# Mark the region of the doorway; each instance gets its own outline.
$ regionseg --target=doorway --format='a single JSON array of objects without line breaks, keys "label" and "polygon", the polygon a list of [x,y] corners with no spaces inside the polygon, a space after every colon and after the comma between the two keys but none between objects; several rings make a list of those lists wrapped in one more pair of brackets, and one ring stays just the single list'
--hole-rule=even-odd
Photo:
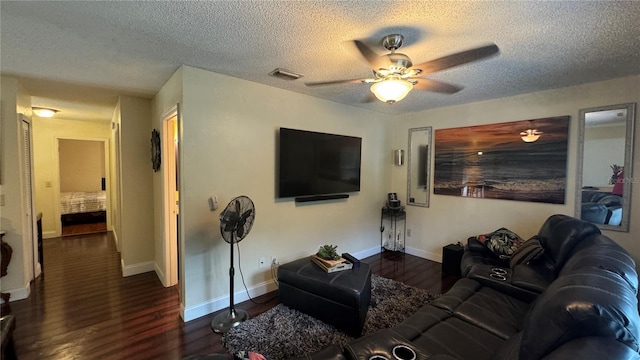
[{"label": "doorway", "polygon": [[162,135],[162,163],[164,198],[164,217],[165,229],[164,233],[165,253],[165,269],[166,273],[165,286],[172,286],[178,284],[180,280],[180,186],[180,174],[179,117],[178,108],[176,107],[164,118],[162,124],[163,128]]},{"label": "doorway", "polygon": [[107,231],[107,150],[105,141],[100,141],[80,139],[58,139],[58,155],[61,216],[61,236],[67,236],[82,235]]}]

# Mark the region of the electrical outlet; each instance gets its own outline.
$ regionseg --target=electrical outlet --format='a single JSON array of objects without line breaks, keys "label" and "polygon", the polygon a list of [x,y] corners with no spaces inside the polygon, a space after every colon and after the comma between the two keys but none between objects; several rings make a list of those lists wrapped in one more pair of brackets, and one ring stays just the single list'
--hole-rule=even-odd
[{"label": "electrical outlet", "polygon": [[407,237],[411,237],[411,229],[407,229]]},{"label": "electrical outlet", "polygon": [[266,259],[265,257],[261,257],[259,261],[259,268],[264,268],[266,264]]},{"label": "electrical outlet", "polygon": [[278,265],[278,262],[276,257],[272,257],[272,266],[274,266]]}]

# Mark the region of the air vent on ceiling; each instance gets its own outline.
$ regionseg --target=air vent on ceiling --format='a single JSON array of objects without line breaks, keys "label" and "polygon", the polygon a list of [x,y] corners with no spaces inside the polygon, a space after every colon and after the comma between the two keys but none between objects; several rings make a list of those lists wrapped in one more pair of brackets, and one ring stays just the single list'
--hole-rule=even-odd
[{"label": "air vent on ceiling", "polygon": [[296,80],[302,77],[303,77],[303,75],[295,73],[291,71],[285,69],[279,68],[275,69],[269,73],[269,75],[285,80]]}]

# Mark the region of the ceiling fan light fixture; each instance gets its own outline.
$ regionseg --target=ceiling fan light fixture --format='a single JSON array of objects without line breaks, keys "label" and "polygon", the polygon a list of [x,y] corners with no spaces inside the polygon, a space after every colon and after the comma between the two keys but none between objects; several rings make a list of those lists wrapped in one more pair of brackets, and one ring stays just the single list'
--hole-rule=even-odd
[{"label": "ceiling fan light fixture", "polygon": [[528,129],[520,133],[521,139],[525,142],[529,143],[537,141],[540,137],[542,133],[543,132],[536,130],[538,129]]},{"label": "ceiling fan light fixture", "polygon": [[32,107],[32,110],[35,115],[40,117],[49,118],[53,117],[53,116],[59,111],[54,109],[41,107]]},{"label": "ceiling fan light fixture", "polygon": [[373,84],[370,89],[371,91],[380,101],[388,103],[394,103],[403,99],[413,88],[413,84],[407,80],[395,79],[388,79]]}]

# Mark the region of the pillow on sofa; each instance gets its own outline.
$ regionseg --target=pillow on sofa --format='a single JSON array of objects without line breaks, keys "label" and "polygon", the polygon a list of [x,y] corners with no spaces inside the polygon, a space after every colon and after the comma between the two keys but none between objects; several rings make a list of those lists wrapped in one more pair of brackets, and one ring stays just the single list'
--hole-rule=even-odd
[{"label": "pillow on sofa", "polygon": [[501,258],[506,259],[511,257],[511,256],[524,241],[515,233],[505,228],[501,228],[493,232],[476,236],[477,240],[483,244],[494,253]]}]

